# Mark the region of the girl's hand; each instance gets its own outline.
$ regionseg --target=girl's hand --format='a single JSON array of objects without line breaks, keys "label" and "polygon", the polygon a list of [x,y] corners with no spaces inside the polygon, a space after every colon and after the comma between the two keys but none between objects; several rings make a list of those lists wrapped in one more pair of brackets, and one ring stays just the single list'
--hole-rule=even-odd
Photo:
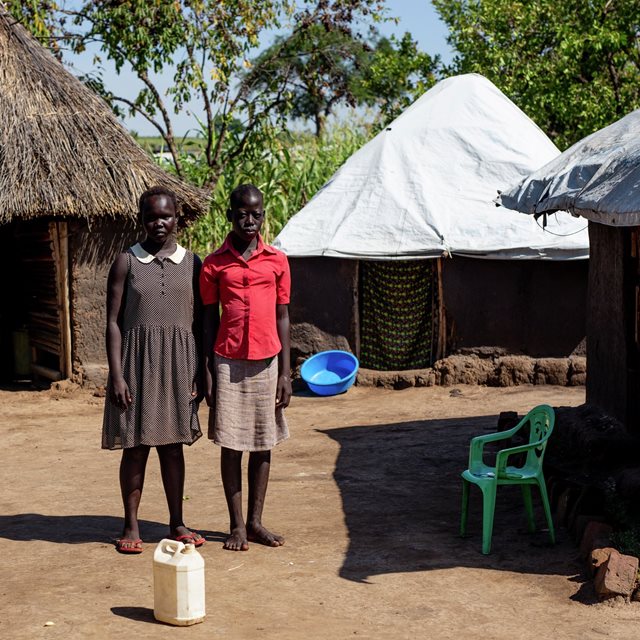
[{"label": "girl's hand", "polygon": [[199,375],[194,380],[192,385],[192,389],[191,396],[198,405],[202,401],[204,397],[204,393],[202,389],[202,385],[199,379]]},{"label": "girl's hand", "polygon": [[289,376],[283,375],[279,375],[278,380],[276,394],[276,409],[281,408],[283,409],[288,407],[292,393],[291,382]]},{"label": "girl's hand", "polygon": [[215,408],[216,391],[215,386],[214,378],[210,371],[205,366],[204,379],[204,397],[209,408]]},{"label": "girl's hand", "polygon": [[117,406],[126,410],[129,408],[132,402],[132,398],[127,384],[122,376],[111,380],[111,402]]}]

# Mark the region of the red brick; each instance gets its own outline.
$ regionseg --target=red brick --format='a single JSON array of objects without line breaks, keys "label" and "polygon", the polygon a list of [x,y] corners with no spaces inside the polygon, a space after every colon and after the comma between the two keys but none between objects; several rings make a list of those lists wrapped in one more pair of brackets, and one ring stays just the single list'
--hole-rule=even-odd
[{"label": "red brick", "polygon": [[634,590],[636,582],[639,563],[638,558],[631,556],[623,555],[614,550],[610,554],[608,560],[601,564],[596,575],[594,586],[597,594],[601,598],[607,598],[619,595],[625,597],[630,597]]},{"label": "red brick", "polygon": [[590,577],[594,577],[596,574],[600,566],[609,559],[610,554],[616,550],[611,547],[606,547],[604,548],[596,548],[591,551],[587,565],[587,571]]}]

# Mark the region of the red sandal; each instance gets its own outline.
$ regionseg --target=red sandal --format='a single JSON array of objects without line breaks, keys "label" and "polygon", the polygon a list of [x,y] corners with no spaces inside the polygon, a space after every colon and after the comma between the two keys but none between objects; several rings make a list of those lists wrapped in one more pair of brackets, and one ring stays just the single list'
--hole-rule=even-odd
[{"label": "red sandal", "polygon": [[142,539],[135,539],[135,540],[123,538],[121,539],[117,539],[115,547],[118,552],[124,554],[138,554],[142,553],[143,549]]},{"label": "red sandal", "polygon": [[173,537],[170,537],[170,539],[187,544],[192,544],[196,547],[201,547],[205,542],[205,538],[197,532],[191,532],[191,533]]}]

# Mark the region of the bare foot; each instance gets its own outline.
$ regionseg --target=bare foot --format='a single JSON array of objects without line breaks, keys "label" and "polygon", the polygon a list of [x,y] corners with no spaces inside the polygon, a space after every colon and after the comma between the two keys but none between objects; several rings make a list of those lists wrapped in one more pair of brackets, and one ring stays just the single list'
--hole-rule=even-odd
[{"label": "bare foot", "polygon": [[170,529],[169,537],[174,539],[190,536],[192,532],[186,527],[186,526],[183,525]]},{"label": "bare foot", "polygon": [[230,535],[225,542],[223,546],[224,549],[236,551],[247,551],[249,548],[246,529],[243,527],[232,529]]},{"label": "bare foot", "polygon": [[259,524],[248,525],[247,530],[247,539],[250,541],[265,545],[271,547],[278,547],[283,545],[285,541],[284,537],[267,530],[262,524],[258,523]]},{"label": "bare foot", "polygon": [[128,528],[130,527],[124,527],[121,536],[115,540],[130,541],[135,541],[140,539],[140,532],[138,527]]}]

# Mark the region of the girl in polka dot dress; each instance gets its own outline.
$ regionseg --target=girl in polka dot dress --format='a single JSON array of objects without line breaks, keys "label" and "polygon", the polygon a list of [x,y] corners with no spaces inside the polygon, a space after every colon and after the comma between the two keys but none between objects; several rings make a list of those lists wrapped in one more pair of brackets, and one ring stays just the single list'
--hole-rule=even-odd
[{"label": "girl in polka dot dress", "polygon": [[176,243],[177,204],[175,194],[161,187],[154,187],[140,196],[139,216],[146,235],[145,239],[118,256],[110,270],[107,288],[107,326],[106,339],[109,373],[103,425],[102,449],[122,449],[120,481],[124,510],[124,528],[115,548],[122,553],[140,553],[142,549],[138,520],[138,511],[150,448],[155,446],[159,459],[162,479],[169,510],[169,537],[199,546],[205,542],[203,537],[184,526],[182,510],[185,472],[183,444],[190,445],[201,436],[197,412],[200,396],[196,321],[199,316],[198,282],[201,265],[200,259]]}]

